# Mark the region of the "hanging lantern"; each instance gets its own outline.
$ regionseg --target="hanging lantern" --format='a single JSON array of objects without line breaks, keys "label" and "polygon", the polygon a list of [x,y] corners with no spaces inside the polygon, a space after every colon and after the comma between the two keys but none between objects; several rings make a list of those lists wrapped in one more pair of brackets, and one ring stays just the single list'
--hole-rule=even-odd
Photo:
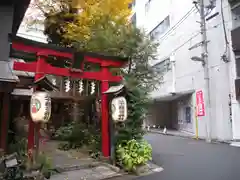
[{"label": "hanging lantern", "polygon": [[118,98],[114,98],[111,103],[111,108],[112,118],[114,121],[123,122],[127,119],[127,102],[125,98],[123,97],[116,97]]},{"label": "hanging lantern", "polygon": [[79,81],[79,93],[82,93],[84,89],[83,88],[83,81],[81,81],[83,80]]},{"label": "hanging lantern", "polygon": [[49,93],[45,92],[34,92],[31,98],[30,107],[30,113],[31,117],[34,122],[48,122],[50,118],[51,114],[51,99]]},{"label": "hanging lantern", "polygon": [[95,92],[95,82],[91,82],[91,94],[94,94]]},{"label": "hanging lantern", "polygon": [[70,80],[68,78],[65,82],[65,92],[69,92],[70,90]]}]

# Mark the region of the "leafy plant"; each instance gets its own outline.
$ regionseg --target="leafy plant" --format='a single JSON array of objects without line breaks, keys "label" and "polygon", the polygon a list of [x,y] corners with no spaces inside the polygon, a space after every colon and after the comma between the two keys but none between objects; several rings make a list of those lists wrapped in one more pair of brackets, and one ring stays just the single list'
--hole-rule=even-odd
[{"label": "leafy plant", "polygon": [[37,159],[37,164],[40,164],[42,168],[41,167],[41,172],[42,172],[44,176],[50,178],[50,176],[54,173],[53,168],[52,162],[50,158],[46,156],[47,155],[42,152],[40,152]]},{"label": "leafy plant", "polygon": [[89,146],[90,150],[92,150],[92,153],[98,152],[100,149],[100,130],[94,126],[92,125],[87,125],[83,123],[74,122],[70,124],[69,125],[60,127],[56,132],[55,135],[55,139],[63,141],[67,141],[59,144],[59,149],[64,150],[75,149],[80,148],[85,145],[85,146]]},{"label": "leafy plant", "polygon": [[9,145],[9,153],[14,153],[16,152],[21,159],[25,159],[27,156],[27,139],[19,136],[15,136],[15,140],[11,143]]},{"label": "leafy plant", "polygon": [[55,139],[63,141],[67,141],[71,135],[74,127],[72,123],[70,123],[70,124],[66,126],[62,126],[58,129],[57,130],[55,133],[54,138]]},{"label": "leafy plant", "polygon": [[152,159],[152,148],[150,144],[144,140],[140,141],[134,140],[134,139],[122,144],[120,144],[118,145],[116,151],[117,159],[120,165],[123,166],[124,169],[128,171],[135,171],[138,166],[143,165],[148,161]]}]

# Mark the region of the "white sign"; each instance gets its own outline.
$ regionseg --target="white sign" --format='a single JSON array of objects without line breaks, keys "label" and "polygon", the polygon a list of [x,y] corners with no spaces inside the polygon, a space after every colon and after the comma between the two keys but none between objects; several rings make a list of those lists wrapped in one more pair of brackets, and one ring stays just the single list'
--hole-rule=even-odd
[{"label": "white sign", "polygon": [[114,121],[123,122],[127,119],[127,102],[125,98],[123,97],[116,97],[118,98],[114,98],[111,103],[111,108],[112,118]]},{"label": "white sign", "polygon": [[48,122],[50,118],[51,114],[51,99],[49,93],[45,92],[34,92],[31,98],[30,107],[30,111],[31,117],[34,122]]}]

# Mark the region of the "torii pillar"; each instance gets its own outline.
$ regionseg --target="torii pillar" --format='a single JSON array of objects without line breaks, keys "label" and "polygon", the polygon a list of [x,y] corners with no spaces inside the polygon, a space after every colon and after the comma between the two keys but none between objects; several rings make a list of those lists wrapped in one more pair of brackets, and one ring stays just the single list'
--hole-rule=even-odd
[{"label": "torii pillar", "polygon": [[109,157],[110,155],[110,143],[109,122],[109,116],[108,99],[107,94],[103,93],[106,92],[109,88],[109,82],[107,81],[107,77],[109,72],[108,68],[106,66],[102,66],[102,74],[105,79],[101,81],[101,103],[102,119],[101,124],[102,130],[101,128],[102,134],[102,152],[104,157]]}]

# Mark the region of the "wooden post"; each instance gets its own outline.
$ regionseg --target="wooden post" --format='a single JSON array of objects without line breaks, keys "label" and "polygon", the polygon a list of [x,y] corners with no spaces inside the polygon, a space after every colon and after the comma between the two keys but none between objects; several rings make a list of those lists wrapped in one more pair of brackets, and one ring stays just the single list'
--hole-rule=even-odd
[{"label": "wooden post", "polygon": [[[35,124],[30,118],[29,122],[28,137],[28,156],[31,163],[33,162],[33,152],[35,145],[37,150],[38,150],[39,142],[38,136],[39,137],[40,124]],[[46,64],[45,61],[45,57],[43,55],[39,54],[38,53],[37,65],[35,75],[35,81],[36,81],[41,78],[45,75],[44,73],[44,69]],[[35,87],[34,90],[35,92],[37,89],[37,87]],[[36,154],[38,153],[36,152],[35,152]]]},{"label": "wooden post", "polygon": [[6,152],[7,146],[7,137],[9,121],[9,116],[10,100],[10,94],[8,93],[4,93],[2,99],[3,99],[2,106],[2,110],[1,127],[1,140],[0,144],[1,148],[4,152]]},{"label": "wooden post", "polygon": [[[109,88],[109,84],[107,80],[103,80],[101,83],[101,102],[102,120],[101,124],[102,126],[102,152],[104,157],[109,157],[110,155],[110,147],[109,130],[109,116],[108,103],[107,94],[103,93],[106,92]],[[103,77],[107,77],[108,72],[108,68],[106,67],[102,67],[102,71]]]}]

